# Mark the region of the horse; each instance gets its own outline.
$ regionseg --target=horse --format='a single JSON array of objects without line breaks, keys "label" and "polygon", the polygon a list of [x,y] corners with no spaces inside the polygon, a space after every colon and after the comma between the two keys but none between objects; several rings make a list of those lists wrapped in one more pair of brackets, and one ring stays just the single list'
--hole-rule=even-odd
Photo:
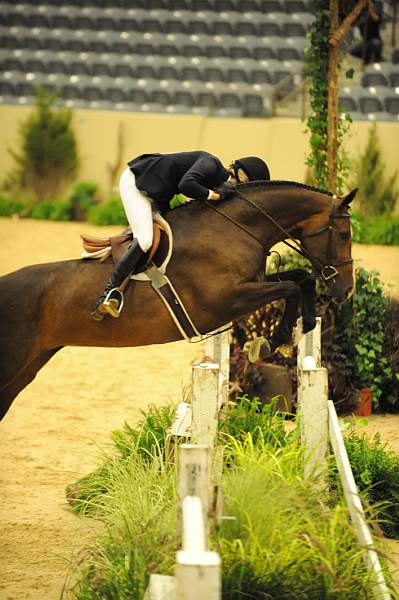
[{"label": "horse", "polygon": [[[210,332],[275,300],[285,299],[284,317],[272,340],[273,349],[290,340],[301,300],[301,284],[288,274],[265,277],[266,257],[271,247],[282,240],[300,243],[299,251],[310,260],[317,275],[329,285],[331,296],[340,303],[352,296],[354,286],[349,205],[357,190],[339,198],[329,192],[294,182],[274,181],[238,184],[234,196],[220,203],[193,201],[166,213],[165,217],[173,232],[174,246],[167,273],[193,322],[201,333]],[[27,266],[0,277],[0,418],[4,417],[16,396],[33,380],[37,373],[63,346],[125,347],[167,343],[181,339],[181,335],[162,301],[148,282],[132,281],[126,290],[124,308],[119,318],[108,317],[99,323],[91,319],[90,312],[112,269],[112,260],[101,261],[78,259]]]}]

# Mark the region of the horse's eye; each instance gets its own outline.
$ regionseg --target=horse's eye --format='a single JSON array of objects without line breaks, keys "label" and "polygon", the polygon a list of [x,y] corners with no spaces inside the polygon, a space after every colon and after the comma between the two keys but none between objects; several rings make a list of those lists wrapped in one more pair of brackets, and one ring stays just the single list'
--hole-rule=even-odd
[{"label": "horse's eye", "polygon": [[339,232],[339,237],[344,241],[348,241],[350,238],[350,233],[346,232]]}]

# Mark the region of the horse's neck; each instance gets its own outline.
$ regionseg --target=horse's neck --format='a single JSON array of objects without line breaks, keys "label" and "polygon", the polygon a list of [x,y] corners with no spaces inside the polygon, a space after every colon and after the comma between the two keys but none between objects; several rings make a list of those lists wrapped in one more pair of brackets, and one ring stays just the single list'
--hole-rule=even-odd
[{"label": "horse's neck", "polygon": [[[328,199],[319,192],[298,187],[281,186],[271,187],[249,189],[247,193],[243,189],[243,195],[254,204],[258,206],[263,211],[269,215],[285,230],[292,234],[295,231],[302,228],[309,220],[317,218],[315,217],[326,210]],[[270,226],[266,219],[262,219],[261,213],[254,208],[253,213],[254,226],[269,229]],[[283,239],[284,235],[280,230],[274,228],[273,234],[278,240]]]}]

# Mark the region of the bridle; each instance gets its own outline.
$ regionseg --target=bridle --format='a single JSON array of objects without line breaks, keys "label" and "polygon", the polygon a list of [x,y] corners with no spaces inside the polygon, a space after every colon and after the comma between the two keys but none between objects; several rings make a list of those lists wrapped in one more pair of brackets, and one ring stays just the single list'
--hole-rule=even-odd
[{"label": "bridle", "polygon": [[[335,267],[353,263],[353,259],[339,259],[333,255],[333,243],[334,221],[336,219],[350,219],[350,215],[344,213],[338,212],[335,200],[337,196],[333,196],[328,222],[324,227],[312,233],[301,236],[301,240],[312,238],[327,232],[326,265],[323,265],[317,258],[316,261],[318,264],[317,268],[321,278],[326,282],[334,278],[339,274]],[[313,263],[316,257],[310,259]]]},{"label": "bridle", "polygon": [[[340,218],[350,218],[349,214],[342,213],[337,211],[336,198],[334,195],[327,224],[318,230],[314,232],[301,236],[300,240],[307,239],[321,235],[327,232],[326,265],[325,265],[299,242],[266,211],[253,202],[238,190],[236,188],[236,194],[254,208],[265,217],[280,231],[284,234],[284,238],[282,242],[299,254],[310,261],[323,281],[329,284],[334,281],[338,273],[336,267],[353,263],[353,259],[339,259],[333,255],[333,242],[334,220]],[[267,253],[268,251],[263,242],[252,232],[233,218],[226,214],[209,201],[205,203],[213,210],[223,216],[258,242]]]}]

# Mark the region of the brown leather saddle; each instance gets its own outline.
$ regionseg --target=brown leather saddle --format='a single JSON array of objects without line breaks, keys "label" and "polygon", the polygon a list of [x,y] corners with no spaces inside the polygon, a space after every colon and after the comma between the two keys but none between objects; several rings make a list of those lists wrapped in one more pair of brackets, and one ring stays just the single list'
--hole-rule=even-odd
[{"label": "brown leather saddle", "polygon": [[[83,248],[88,255],[83,258],[97,258],[94,256],[90,256],[90,254],[94,255],[98,253],[102,255],[97,257],[101,261],[105,261],[110,257],[115,264],[126,250],[132,242],[133,236],[131,229],[127,228],[121,234],[104,238],[99,237],[86,234],[81,234],[81,238],[83,242]],[[151,262],[159,266],[163,263],[168,253],[170,241],[166,228],[158,222],[153,222],[153,243],[151,248],[147,254],[145,262],[143,264],[143,268]]]}]

